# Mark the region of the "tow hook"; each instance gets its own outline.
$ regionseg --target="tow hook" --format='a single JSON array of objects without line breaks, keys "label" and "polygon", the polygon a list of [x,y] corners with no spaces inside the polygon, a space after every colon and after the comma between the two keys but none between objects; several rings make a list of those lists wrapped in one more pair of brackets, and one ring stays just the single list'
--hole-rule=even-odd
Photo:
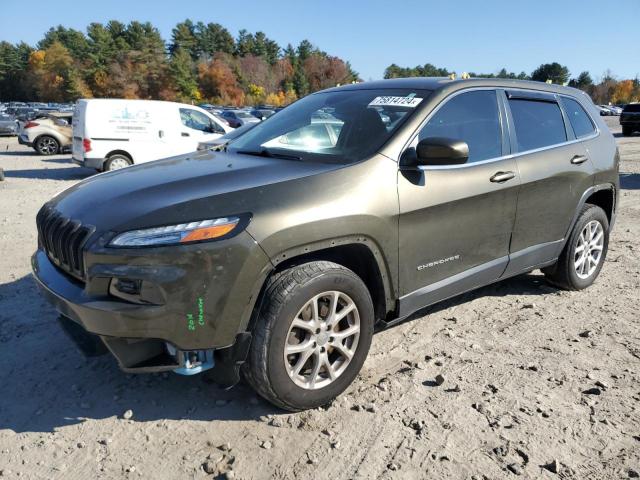
[{"label": "tow hook", "polygon": [[166,344],[167,351],[170,355],[175,357],[180,367],[173,370],[176,373],[182,375],[194,375],[213,368],[215,364],[214,357],[214,349],[207,350],[185,351],[176,350],[172,345]]}]

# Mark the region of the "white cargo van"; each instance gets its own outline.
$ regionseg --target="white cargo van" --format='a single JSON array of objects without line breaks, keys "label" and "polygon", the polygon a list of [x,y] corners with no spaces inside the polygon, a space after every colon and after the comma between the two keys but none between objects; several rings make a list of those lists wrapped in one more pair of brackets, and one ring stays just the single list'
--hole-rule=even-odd
[{"label": "white cargo van", "polygon": [[214,140],[232,129],[201,108],[189,105],[162,101],[111,99],[85,99],[77,101],[73,122],[73,135],[72,156],[74,163],[102,171],[119,169],[127,166],[196,151],[200,142]]}]

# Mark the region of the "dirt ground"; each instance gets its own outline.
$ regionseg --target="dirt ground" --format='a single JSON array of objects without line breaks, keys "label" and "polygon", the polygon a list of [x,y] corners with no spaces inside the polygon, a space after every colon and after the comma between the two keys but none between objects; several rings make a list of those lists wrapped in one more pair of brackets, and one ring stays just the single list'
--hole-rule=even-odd
[{"label": "dirt ground", "polygon": [[[607,119],[617,137],[621,154],[621,201],[606,263],[597,283],[584,292],[563,292],[546,285],[540,271],[504,281],[419,313],[413,320],[377,335],[361,375],[343,396],[328,408],[294,414],[283,413],[257,397],[244,385],[223,392],[200,377],[169,375],[130,376],[121,372],[110,355],[88,360],[78,352],[56,324],[56,312],[40,297],[30,273],[30,256],[36,247],[35,215],[42,204],[59,191],[94,173],[71,164],[68,155],[43,158],[11,139],[0,139],[0,165],[7,177],[0,185],[0,477],[4,478],[54,479],[151,478],[205,478],[217,475],[245,479],[288,478],[451,478],[456,479],[547,478],[611,479],[639,477],[640,471],[640,168],[640,136],[622,139],[616,118]],[[445,383],[439,387],[433,378],[443,374]]]}]

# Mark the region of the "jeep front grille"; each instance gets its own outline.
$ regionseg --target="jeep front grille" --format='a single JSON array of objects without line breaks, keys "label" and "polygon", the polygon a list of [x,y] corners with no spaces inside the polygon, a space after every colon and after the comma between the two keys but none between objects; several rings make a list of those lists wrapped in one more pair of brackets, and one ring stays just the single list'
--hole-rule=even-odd
[{"label": "jeep front grille", "polygon": [[36,220],[39,238],[39,244],[54,264],[65,272],[80,280],[84,280],[83,248],[94,228],[86,226],[77,221],[66,218],[46,204],[41,209],[37,215]]}]

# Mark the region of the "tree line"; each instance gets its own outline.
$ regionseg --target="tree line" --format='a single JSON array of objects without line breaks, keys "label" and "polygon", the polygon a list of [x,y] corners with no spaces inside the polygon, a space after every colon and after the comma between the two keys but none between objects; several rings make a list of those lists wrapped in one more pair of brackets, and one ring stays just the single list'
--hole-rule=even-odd
[{"label": "tree line", "polygon": [[[605,72],[600,81],[596,84],[588,71],[583,71],[575,77],[571,77],[569,69],[556,62],[541,65],[529,74],[525,72],[515,73],[503,68],[496,73],[482,73],[468,72],[470,77],[515,79],[539,81],[544,82],[550,81],[555,84],[568,85],[582,90],[589,94],[596,104],[623,104],[640,101],[640,80],[637,76],[633,79],[625,79],[619,80],[614,77],[610,71]],[[422,66],[410,67],[401,67],[395,64],[390,65],[385,69],[384,78],[418,77],[429,76],[445,77],[457,73],[428,63]]]},{"label": "tree line", "polygon": [[251,33],[242,29],[235,38],[221,24],[186,21],[176,24],[169,43],[163,39],[158,29],[150,23],[133,21],[128,24],[113,20],[105,24],[92,22],[84,32],[60,26],[50,29],[34,47],[24,43],[0,42],[0,101],[72,102],[79,98],[101,97],[173,100],[191,103],[207,102],[238,106],[264,103],[281,106],[314,91],[358,80],[358,75],[347,62],[336,56],[329,55],[304,39],[299,45],[282,47],[263,32]]},{"label": "tree line", "polygon": [[[175,25],[168,43],[151,23],[133,21],[128,24],[113,20],[105,24],[92,22],[84,32],[61,26],[50,29],[34,47],[24,43],[0,42],[0,101],[72,102],[79,98],[102,97],[174,100],[191,103],[207,102],[239,106],[266,103],[278,106],[287,104],[314,91],[359,80],[359,76],[347,61],[322,51],[305,39],[296,46],[289,44],[283,47],[260,31],[252,33],[242,29],[235,38],[223,25],[186,20]],[[529,74],[510,72],[504,68],[496,73],[468,73],[473,77],[526,79],[570,85],[586,91],[597,104],[640,102],[640,82],[638,78],[618,80],[608,70],[597,84],[586,70],[572,78],[567,67],[555,62],[542,65]],[[385,68],[384,77],[447,76],[455,72],[428,63],[422,66],[403,67],[393,64]]]}]

